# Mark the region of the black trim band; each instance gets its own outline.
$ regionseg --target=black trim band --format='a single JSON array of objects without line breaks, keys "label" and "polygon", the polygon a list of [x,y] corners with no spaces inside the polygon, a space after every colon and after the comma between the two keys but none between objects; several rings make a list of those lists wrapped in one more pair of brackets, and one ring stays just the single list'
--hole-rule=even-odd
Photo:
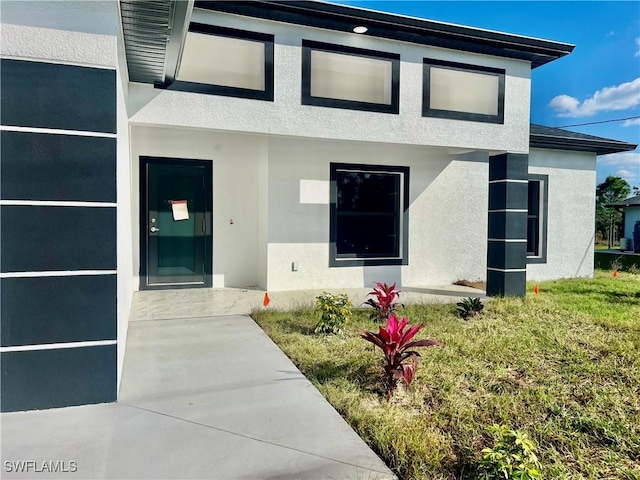
[{"label": "black trim band", "polygon": [[487,287],[486,294],[489,296],[512,296],[521,297],[526,295],[526,272],[506,272],[491,270],[487,270]]},{"label": "black trim band", "polygon": [[111,133],[116,133],[116,72],[112,70],[19,60],[2,59],[0,68],[2,72],[0,79],[0,109],[2,113],[2,125]]},{"label": "black trim band", "polygon": [[117,394],[117,346],[115,345],[24,351],[6,352],[1,353],[2,369],[0,391],[1,398],[0,403],[3,412],[53,408],[98,403],[115,402]]},{"label": "black trim band", "polygon": [[1,265],[1,272],[79,270],[116,270],[116,207],[61,207],[39,206],[4,206],[0,207],[0,227],[2,231],[0,246],[2,250]]},{"label": "black trim band", "polygon": [[0,185],[1,199],[26,200],[116,202],[116,138],[110,138],[21,132],[1,131],[0,138],[2,164]]},{"label": "black trim band", "polygon": [[507,270],[514,269],[521,269],[525,268],[524,260],[526,256],[526,242],[489,241],[487,251],[487,264],[492,268]]},{"label": "black trim band", "polygon": [[2,346],[13,346],[108,340],[115,340],[117,327],[117,283],[115,274],[109,275],[96,275],[8,278],[0,279],[0,289],[2,309],[0,313]]},{"label": "black trim band", "polygon": [[503,183],[489,183],[489,211],[497,210],[512,209],[523,210],[527,210],[527,183],[520,183],[507,182]]},{"label": "black trim band", "polygon": [[519,212],[513,212],[506,211],[502,212],[489,212],[488,221],[488,239],[496,239],[523,240],[522,232],[526,230],[526,216]]}]

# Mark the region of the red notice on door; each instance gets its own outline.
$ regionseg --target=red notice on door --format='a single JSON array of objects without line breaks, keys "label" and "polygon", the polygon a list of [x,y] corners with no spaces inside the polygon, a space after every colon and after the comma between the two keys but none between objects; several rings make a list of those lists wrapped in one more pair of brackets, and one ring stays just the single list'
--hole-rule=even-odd
[{"label": "red notice on door", "polygon": [[173,200],[171,201],[173,217],[174,221],[185,220],[189,219],[189,214],[187,206],[187,200]]}]

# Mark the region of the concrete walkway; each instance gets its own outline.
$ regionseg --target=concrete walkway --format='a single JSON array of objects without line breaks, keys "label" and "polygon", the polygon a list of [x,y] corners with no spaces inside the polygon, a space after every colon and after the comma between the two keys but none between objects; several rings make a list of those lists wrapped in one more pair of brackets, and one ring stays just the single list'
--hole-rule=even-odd
[{"label": "concrete walkway", "polygon": [[[259,327],[246,314],[262,305],[264,291],[247,289],[192,289],[136,292],[129,325],[124,367],[118,403],[1,414],[2,478],[223,479],[386,479],[395,477]],[[419,289],[405,288],[401,300],[406,303],[453,302],[465,296],[483,296],[479,290],[450,286]],[[270,308],[287,308],[311,304],[320,291],[272,292]],[[332,290],[332,293],[348,293],[355,305],[361,305],[370,289]]]},{"label": "concrete walkway", "polygon": [[[29,412],[2,414],[2,478],[41,478],[256,479],[386,479],[394,476],[290,361],[247,315],[146,321],[142,320],[130,323],[119,403]],[[74,464],[78,471],[51,475],[33,471],[43,469],[43,462],[63,462],[67,470]],[[34,460],[37,465],[28,473],[7,472],[7,462]]]}]

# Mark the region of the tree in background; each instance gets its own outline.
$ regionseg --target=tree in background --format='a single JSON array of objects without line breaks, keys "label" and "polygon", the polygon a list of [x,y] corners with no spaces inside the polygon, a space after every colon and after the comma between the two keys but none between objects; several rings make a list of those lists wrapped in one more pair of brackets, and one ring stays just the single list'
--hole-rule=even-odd
[{"label": "tree in background", "polygon": [[615,240],[616,232],[619,232],[622,226],[622,214],[609,206],[623,200],[629,196],[631,192],[631,188],[625,179],[620,177],[608,176],[605,181],[597,186],[596,191],[596,232],[601,234],[604,239],[605,235],[608,239],[608,248],[612,247]]}]

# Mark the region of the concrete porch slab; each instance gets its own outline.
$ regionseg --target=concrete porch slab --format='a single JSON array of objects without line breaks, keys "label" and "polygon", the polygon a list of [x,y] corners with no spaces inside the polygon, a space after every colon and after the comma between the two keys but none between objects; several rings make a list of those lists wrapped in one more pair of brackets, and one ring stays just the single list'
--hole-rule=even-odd
[{"label": "concrete porch slab", "polygon": [[[262,308],[265,291],[257,289],[227,288],[218,288],[214,289],[187,289],[142,291],[134,292],[130,321],[175,318],[185,318],[243,314],[249,314],[255,308]],[[468,287],[452,285],[403,288],[399,301],[404,304],[415,303],[455,303],[461,298],[470,296],[486,298],[483,291]],[[313,306],[316,297],[326,290],[304,290],[268,292],[271,300],[268,308],[288,309],[303,306]],[[333,294],[346,293],[356,307],[362,305],[372,288],[332,289],[325,289]]]}]

